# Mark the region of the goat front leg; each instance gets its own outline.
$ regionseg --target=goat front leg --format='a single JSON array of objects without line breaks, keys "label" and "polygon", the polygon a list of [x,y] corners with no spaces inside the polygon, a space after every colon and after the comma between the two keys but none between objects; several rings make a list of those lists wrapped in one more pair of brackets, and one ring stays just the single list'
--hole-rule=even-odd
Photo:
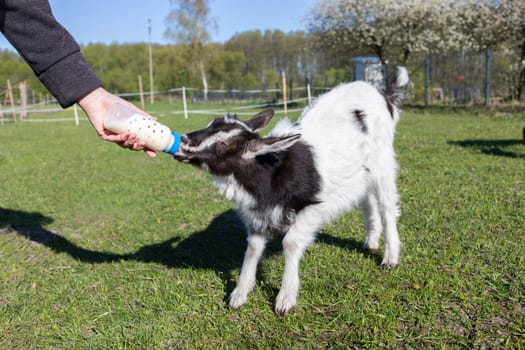
[{"label": "goat front leg", "polygon": [[[285,315],[296,305],[296,301],[299,290],[299,263],[307,247],[315,238],[315,231],[320,225],[317,223],[310,223],[306,225],[300,225],[307,223],[302,223],[298,219],[283,239],[283,249],[285,261],[285,265],[281,288],[276,298],[275,305],[275,312],[280,315]],[[303,218],[307,216],[305,214]]]},{"label": "goat front leg", "polygon": [[257,266],[266,245],[266,239],[264,236],[256,234],[249,234],[247,239],[248,243],[243,263],[237,285],[231,294],[229,300],[229,304],[232,308],[237,309],[239,308],[247,302],[248,294],[255,288],[256,274]]}]

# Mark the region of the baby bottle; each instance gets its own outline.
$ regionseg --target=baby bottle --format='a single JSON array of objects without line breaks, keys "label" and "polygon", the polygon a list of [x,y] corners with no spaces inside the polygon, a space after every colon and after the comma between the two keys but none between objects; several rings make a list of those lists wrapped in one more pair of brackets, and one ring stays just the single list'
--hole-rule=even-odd
[{"label": "baby bottle", "polygon": [[109,109],[104,118],[104,127],[116,133],[130,132],[135,134],[137,139],[145,141],[147,147],[157,151],[162,151],[166,153],[173,154],[178,150],[180,143],[180,135],[172,131],[166,126],[133,109],[122,104],[116,103]]}]

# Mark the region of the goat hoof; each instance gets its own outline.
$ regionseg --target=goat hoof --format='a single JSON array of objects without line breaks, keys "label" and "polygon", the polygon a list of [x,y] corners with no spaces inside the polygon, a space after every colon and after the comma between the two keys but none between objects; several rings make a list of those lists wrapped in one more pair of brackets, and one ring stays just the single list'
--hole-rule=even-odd
[{"label": "goat hoof", "polygon": [[373,252],[377,252],[379,248],[379,242],[377,241],[373,241],[366,239],[363,245],[363,249],[369,250],[369,251]]},{"label": "goat hoof", "polygon": [[397,263],[383,261],[381,264],[382,267],[392,270],[396,268],[397,264]]},{"label": "goat hoof", "polygon": [[231,294],[229,298],[229,303],[230,307],[234,309],[238,309],[244,305],[247,301],[247,293],[245,293],[236,288]]},{"label": "goat hoof", "polygon": [[287,315],[295,306],[296,304],[296,297],[287,293],[284,293],[280,292],[277,297],[276,299],[275,310],[276,314],[283,316]]},{"label": "goat hoof", "polygon": [[397,266],[399,259],[399,250],[392,249],[389,247],[385,247],[385,249],[382,262],[382,266],[387,267],[385,268],[393,269]]},{"label": "goat hoof", "polygon": [[290,309],[280,308],[276,306],[275,309],[275,313],[279,316],[283,317],[288,315],[288,314],[293,308],[292,306]]},{"label": "goat hoof", "polygon": [[379,249],[377,248],[372,248],[366,245],[363,245],[363,249],[366,250],[367,250],[371,253],[374,254],[378,253]]}]

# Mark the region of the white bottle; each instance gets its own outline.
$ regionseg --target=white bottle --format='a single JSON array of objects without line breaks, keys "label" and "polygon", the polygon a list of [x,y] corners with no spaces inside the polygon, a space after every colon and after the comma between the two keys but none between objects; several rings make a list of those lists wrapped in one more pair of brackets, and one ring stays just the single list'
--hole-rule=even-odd
[{"label": "white bottle", "polygon": [[177,151],[180,145],[180,135],[172,131],[166,126],[122,104],[116,103],[109,109],[104,118],[104,127],[116,133],[130,132],[135,134],[138,139],[145,141],[147,147],[158,151],[162,151],[166,153],[173,154]]}]

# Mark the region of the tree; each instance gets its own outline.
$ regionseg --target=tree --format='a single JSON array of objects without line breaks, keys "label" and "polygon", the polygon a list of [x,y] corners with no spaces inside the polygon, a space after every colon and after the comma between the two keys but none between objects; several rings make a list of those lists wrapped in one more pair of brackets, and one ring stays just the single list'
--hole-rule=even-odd
[{"label": "tree", "polygon": [[203,86],[205,99],[207,99],[208,81],[206,76],[205,65],[207,57],[207,45],[210,41],[210,29],[216,28],[216,21],[210,15],[208,0],[170,0],[170,4],[174,7],[166,18],[167,30],[166,28],[165,36],[177,43],[188,45],[188,49],[189,62],[195,62],[196,68],[200,74]]},{"label": "tree", "polygon": [[480,50],[484,50],[486,54],[485,85],[485,105],[489,106],[490,88],[490,77],[491,49],[507,41],[510,37],[512,31],[506,24],[508,17],[508,11],[504,5],[507,1],[495,0],[463,0],[454,4],[459,23],[462,27],[462,32],[467,39],[465,49]]},{"label": "tree", "polygon": [[425,1],[415,0],[396,1],[368,0],[364,3],[359,0],[320,0],[310,15],[309,22],[310,31],[333,46],[346,46],[356,43],[376,54],[384,65],[390,58],[405,64],[412,53],[422,53],[427,54],[459,47],[464,41],[452,11],[450,10],[451,2],[439,0],[429,0]]},{"label": "tree", "polygon": [[[28,82],[28,89],[41,93],[47,93],[47,91],[37,78],[35,76],[31,69],[22,59],[18,54],[8,50],[0,50],[0,93],[5,88],[6,80],[10,80],[13,85],[17,84],[24,81]],[[18,93],[18,89],[12,89],[15,91],[15,95]],[[0,104],[2,101],[0,98]]]},{"label": "tree", "polygon": [[257,81],[264,81],[264,72],[266,68],[266,61],[267,53],[264,49],[263,42],[263,37],[260,30],[248,31],[241,33],[235,35],[224,44],[225,50],[232,52],[239,52],[243,54],[243,63],[242,72],[245,77],[249,77],[249,80],[253,79]]},{"label": "tree", "polygon": [[427,56],[431,54],[452,51],[460,51],[465,42],[465,38],[462,32],[456,16],[451,7],[452,2],[439,0],[422,1],[418,0],[410,0],[401,2],[398,8],[396,22],[396,28],[397,33],[394,38],[394,50],[397,46],[401,63],[405,64],[411,54],[423,54]]},{"label": "tree", "polygon": [[342,46],[349,46],[356,43],[371,50],[375,54],[379,57],[382,62],[386,64],[386,49],[396,33],[391,25],[391,18],[395,18],[395,13],[394,8],[385,2],[380,0],[369,0],[364,7],[360,0],[319,0],[316,6],[313,10],[308,21],[310,32],[317,36],[323,42],[333,47]]},{"label": "tree", "polygon": [[308,75],[308,71],[312,69],[311,54],[306,50],[310,45],[310,38],[305,33],[300,31],[288,33],[287,34],[279,30],[267,30],[263,33],[258,30],[254,31],[249,31],[237,34],[225,43],[224,47],[226,51],[237,52],[242,52],[244,56],[244,63],[242,70],[245,79],[250,82],[249,87],[256,88],[262,84],[263,88],[271,87],[280,80],[281,72],[285,71],[290,81],[304,81]]},{"label": "tree", "polygon": [[525,2],[522,0],[502,0],[501,3],[502,12],[505,18],[505,25],[509,33],[510,41],[511,46],[516,47],[519,53],[519,59],[517,65],[518,74],[519,78],[515,88],[515,98],[520,99],[525,98],[524,94],[525,86]]}]

